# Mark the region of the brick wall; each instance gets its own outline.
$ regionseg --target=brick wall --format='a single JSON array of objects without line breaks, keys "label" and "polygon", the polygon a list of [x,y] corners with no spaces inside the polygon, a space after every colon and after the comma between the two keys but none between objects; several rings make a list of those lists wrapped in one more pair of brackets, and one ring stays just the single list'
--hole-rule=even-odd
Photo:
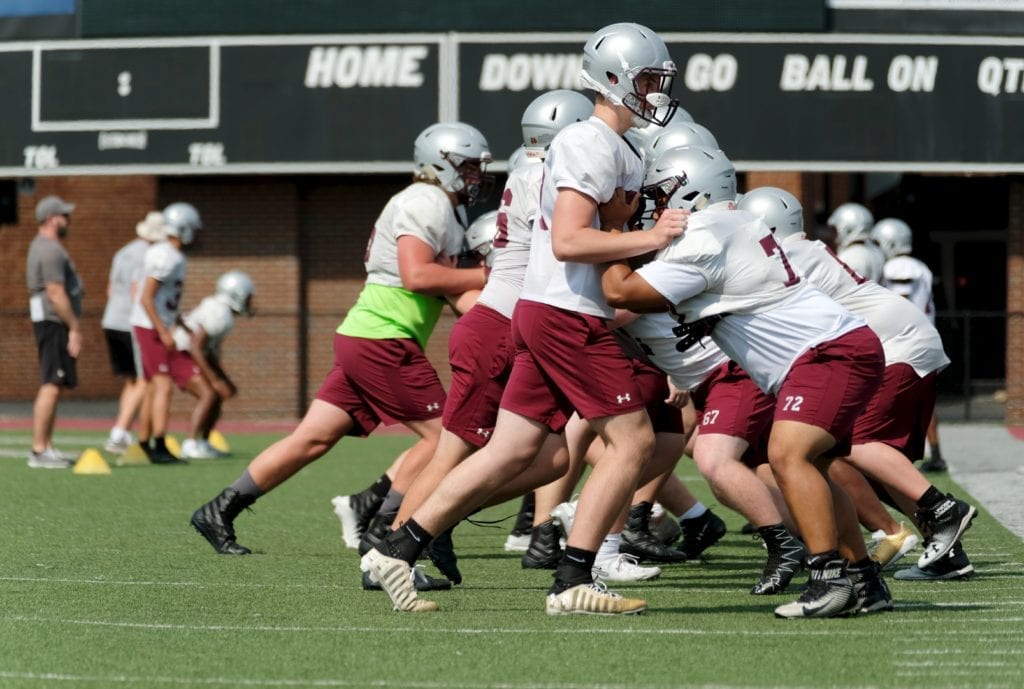
[{"label": "brick wall", "polygon": [[1024,427],[1024,177],[1016,176],[1011,181],[1009,199],[1009,218],[1007,240],[1007,312],[1006,377],[1007,394],[1006,409],[1006,422],[1008,426]]},{"label": "brick wall", "polygon": [[[228,403],[224,412],[232,418],[293,419],[300,417],[332,364],[334,331],[358,295],[365,278],[362,259],[373,221],[389,197],[409,182],[407,176],[337,177],[137,177],[40,178],[34,195],[20,196],[20,225],[0,227],[0,352],[0,372],[5,400],[32,400],[38,388],[37,358],[27,310],[25,254],[36,229],[33,213],[37,200],[53,192],[78,205],[66,245],[86,285],[84,325],[87,341],[80,363],[80,385],[68,398],[115,399],[121,383],[111,375],[101,325],[110,260],[117,249],[134,237],[134,225],[148,211],[175,201],[188,201],[199,209],[205,226],[191,251],[182,308],[189,309],[214,291],[218,275],[232,268],[247,271],[256,282],[256,318],[239,320],[224,346],[224,367],[239,385],[240,395]],[[439,323],[427,353],[447,386],[449,378],[446,343],[454,318],[448,311]],[[172,409],[175,419],[185,418],[191,408],[191,398],[177,394]]]},{"label": "brick wall", "polygon": [[80,388],[69,394],[79,399],[115,398],[121,384],[110,375],[107,350],[100,323],[104,306],[111,258],[120,247],[135,237],[135,224],[156,205],[157,190],[155,178],[136,176],[106,176],[67,178],[37,178],[34,194],[19,194],[19,225],[0,225],[0,382],[3,398],[15,400],[33,399],[39,385],[38,360],[32,328],[28,315],[28,296],[25,273],[28,247],[37,232],[34,210],[37,202],[46,195],[55,194],[77,205],[65,244],[83,281],[85,289],[83,327],[85,341],[79,364]]}]

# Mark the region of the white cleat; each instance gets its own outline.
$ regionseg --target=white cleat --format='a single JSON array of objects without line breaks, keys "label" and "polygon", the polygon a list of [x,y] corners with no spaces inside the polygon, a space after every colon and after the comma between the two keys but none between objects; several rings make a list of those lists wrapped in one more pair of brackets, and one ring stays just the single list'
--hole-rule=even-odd
[{"label": "white cleat", "polygon": [[640,566],[637,559],[630,555],[621,553],[618,555],[595,563],[592,569],[592,575],[598,580],[620,583],[642,581],[654,579],[661,575],[662,571],[658,566]]},{"label": "white cleat", "polygon": [[624,598],[619,594],[609,591],[603,583],[595,582],[588,584],[581,584],[556,594],[548,594],[544,611],[549,615],[585,614],[598,615],[623,615],[638,614],[644,612],[647,606],[645,600]]},{"label": "white cleat", "polygon": [[429,612],[438,610],[437,603],[418,598],[415,586],[413,569],[403,560],[387,556],[374,548],[367,552],[362,558],[360,564],[361,571],[370,573],[371,580],[376,580],[391,599],[396,611],[411,612]]}]

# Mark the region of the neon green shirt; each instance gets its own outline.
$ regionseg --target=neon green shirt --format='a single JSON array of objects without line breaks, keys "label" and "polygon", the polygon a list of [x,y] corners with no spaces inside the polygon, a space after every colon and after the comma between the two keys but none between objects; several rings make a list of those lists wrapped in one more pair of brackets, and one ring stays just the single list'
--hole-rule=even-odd
[{"label": "neon green shirt", "polygon": [[357,301],[337,329],[338,334],[369,339],[411,338],[416,340],[421,349],[425,349],[428,340],[438,320],[445,302],[441,297],[427,296],[411,292],[403,288],[374,284],[366,284]]}]

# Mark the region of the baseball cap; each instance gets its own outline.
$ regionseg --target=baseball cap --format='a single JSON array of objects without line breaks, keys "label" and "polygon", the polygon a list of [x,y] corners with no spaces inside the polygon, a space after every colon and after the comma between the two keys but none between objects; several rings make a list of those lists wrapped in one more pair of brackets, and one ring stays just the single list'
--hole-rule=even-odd
[{"label": "baseball cap", "polygon": [[36,205],[35,214],[38,222],[42,223],[52,216],[57,215],[69,214],[73,212],[75,205],[66,202],[58,196],[50,195],[40,200]]}]

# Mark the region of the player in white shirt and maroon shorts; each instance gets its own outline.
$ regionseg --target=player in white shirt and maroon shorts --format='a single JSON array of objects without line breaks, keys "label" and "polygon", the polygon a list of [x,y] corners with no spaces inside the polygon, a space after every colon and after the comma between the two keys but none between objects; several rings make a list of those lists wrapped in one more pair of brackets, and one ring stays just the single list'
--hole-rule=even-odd
[{"label": "player in white shirt and maroon shorts", "polygon": [[[645,601],[624,599],[593,583],[592,568],[597,551],[616,516],[625,505],[652,450],[654,437],[631,368],[606,323],[614,314],[601,293],[599,264],[645,253],[665,246],[685,225],[685,213],[668,213],[651,232],[614,235],[595,229],[598,206],[629,190],[638,191],[643,177],[642,160],[621,135],[638,121],[668,120],[676,106],[667,93],[676,70],[661,39],[651,30],[635,24],[614,24],[594,34],[584,48],[582,80],[598,94],[592,119],[567,126],[554,139],[545,162],[539,213],[535,221],[525,285],[511,322],[517,355],[489,444],[456,467],[408,521],[363,558],[362,567],[380,579],[396,608],[405,611],[432,611],[437,604],[418,598],[408,575],[425,542],[475,509],[516,476],[529,469],[544,442],[565,442],[550,435],[560,432],[574,410],[596,426],[607,447],[584,489],[574,525],[545,608],[548,613],[629,614],[645,610]],[[631,213],[616,224],[620,230]]]},{"label": "player in white shirt and maroon shorts", "polygon": [[[977,514],[974,507],[949,495],[943,495],[910,463],[921,456],[925,435],[936,397],[935,376],[949,364],[939,335],[924,313],[911,303],[859,274],[822,243],[807,240],[803,233],[802,208],[796,198],[781,189],[766,187],[749,192],[739,206],[763,218],[801,274],[854,314],[863,317],[880,339],[887,359],[883,382],[854,425],[850,464],[875,483],[875,488],[889,503],[916,521],[927,537],[924,553],[910,576],[923,579],[940,570],[945,573],[966,568],[970,562],[962,562],[956,567],[948,567],[947,556]],[[904,555],[918,541],[909,529],[896,523],[868,492],[849,489],[862,513],[874,502],[878,507],[872,511],[881,523],[866,524],[870,531],[881,527],[886,535],[880,539],[874,555],[884,566]],[[967,560],[961,548],[957,548],[957,558]],[[855,476],[842,485],[857,485]],[[843,463],[835,463],[832,471],[841,468]]]},{"label": "player in white shirt and maroon shorts", "polygon": [[[540,95],[528,106],[521,120],[527,163],[510,173],[494,223],[494,237],[487,258],[489,265],[487,282],[472,308],[459,318],[451,332],[448,348],[452,377],[442,417],[442,432],[434,455],[406,492],[393,524],[396,529],[408,519],[452,469],[472,453],[487,443],[493,432],[499,405],[512,365],[515,349],[511,333],[511,317],[522,288],[529,256],[533,220],[537,213],[544,157],[554,135],[566,125],[589,117],[594,107],[586,97],[574,91],[556,90]],[[440,539],[436,538],[430,550],[442,573],[457,584],[462,580],[452,555],[444,551],[450,530]],[[548,468],[552,479],[564,472],[566,456],[562,453],[541,458],[539,462]],[[506,487],[506,495],[515,496],[529,490],[513,483]],[[483,217],[473,225],[489,220]]]},{"label": "player in white shirt and maroon shorts", "polygon": [[607,268],[602,281],[609,303],[621,308],[648,310],[667,307],[695,336],[708,335],[766,392],[777,397],[768,450],[769,460],[790,511],[809,549],[810,585],[798,601],[776,607],[775,614],[784,618],[837,616],[875,607],[875,597],[892,602],[888,590],[867,556],[852,502],[826,475],[829,458],[846,454],[854,421],[883,377],[884,357],[880,342],[865,324],[801,278],[795,273],[769,230],[756,216],[734,209],[735,169],[721,152],[696,146],[666,150],[649,164],[644,192],[655,199],[657,209],[676,208],[698,211],[688,219],[687,232],[635,273],[623,261]]},{"label": "player in white shirt and maroon shorts", "polygon": [[298,427],[288,436],[261,452],[233,484],[194,512],[190,523],[219,554],[245,555],[252,551],[236,542],[233,521],[242,510],[323,455],[345,436],[366,437],[382,422],[403,424],[420,437],[404,455],[400,472],[406,472],[409,483],[434,453],[441,430],[440,418],[446,393],[423,350],[444,308],[444,297],[481,289],[484,283],[484,269],[455,267],[465,237],[465,204],[475,203],[485,180],[484,167],[491,158],[488,143],[479,131],[466,123],[437,123],[424,129],[414,142],[415,181],[390,199],[374,224],[364,262],[368,277],[360,296],[338,328],[334,338],[334,364]]},{"label": "player in white shirt and maroon shorts", "polygon": [[177,349],[173,334],[178,321],[187,265],[183,249],[192,244],[195,234],[202,226],[198,211],[189,204],[178,201],[163,210],[165,239],[153,245],[146,251],[141,276],[142,284],[133,306],[131,317],[134,344],[138,352],[139,364],[137,368],[149,385],[140,410],[139,442],[152,463],[167,465],[184,463],[167,449],[165,438],[169,419],[171,398],[174,386],[186,391],[201,376],[200,371],[190,357]]}]

